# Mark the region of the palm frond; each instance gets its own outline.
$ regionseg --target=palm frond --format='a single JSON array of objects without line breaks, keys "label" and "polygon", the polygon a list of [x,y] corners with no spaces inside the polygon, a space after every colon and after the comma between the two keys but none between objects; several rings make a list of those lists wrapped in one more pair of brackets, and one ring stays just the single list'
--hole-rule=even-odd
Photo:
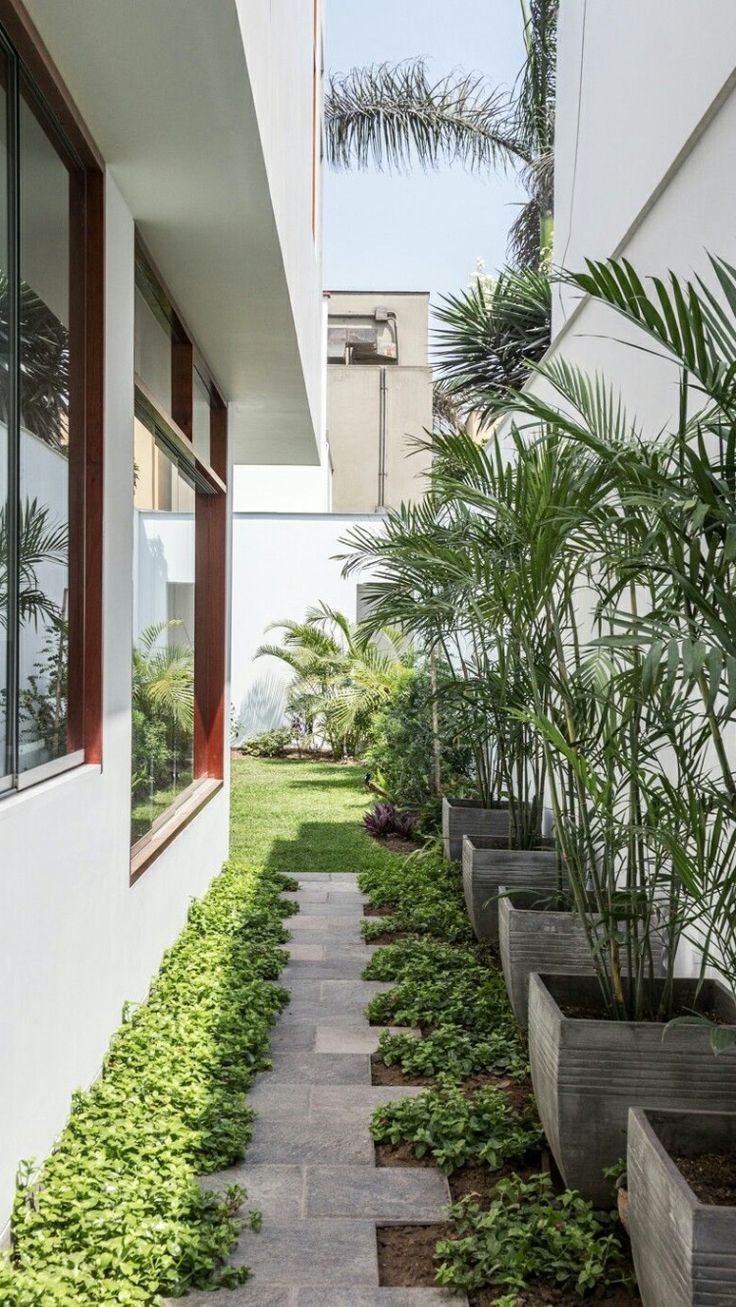
[{"label": "palm frond", "polygon": [[551,326],[551,291],[549,279],[545,273],[526,268],[504,270],[493,285],[490,295],[477,283],[461,293],[442,297],[434,315],[441,325],[432,332],[437,374],[450,396],[467,409],[476,409],[484,422],[497,415],[511,391],[521,389],[533,363],[541,359],[549,347]]},{"label": "palm frond", "polygon": [[406,171],[415,161],[425,168],[435,168],[444,163],[460,163],[473,170],[527,161],[531,157],[519,143],[513,125],[513,110],[507,95],[490,87],[479,74],[449,75],[432,82],[424,60],[410,60],[396,64],[380,63],[329,77],[324,110],[328,162],[339,168],[376,166]]}]

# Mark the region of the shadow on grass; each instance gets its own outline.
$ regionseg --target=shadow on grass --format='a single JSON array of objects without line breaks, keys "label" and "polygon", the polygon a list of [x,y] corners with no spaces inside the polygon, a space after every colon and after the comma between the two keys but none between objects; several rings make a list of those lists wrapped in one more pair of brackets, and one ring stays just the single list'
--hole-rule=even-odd
[{"label": "shadow on grass", "polygon": [[389,864],[397,855],[382,848],[365,833],[357,821],[340,822],[303,822],[294,838],[277,838],[272,841],[266,864],[267,870],[283,872],[294,875],[306,875],[310,873],[357,872]]}]

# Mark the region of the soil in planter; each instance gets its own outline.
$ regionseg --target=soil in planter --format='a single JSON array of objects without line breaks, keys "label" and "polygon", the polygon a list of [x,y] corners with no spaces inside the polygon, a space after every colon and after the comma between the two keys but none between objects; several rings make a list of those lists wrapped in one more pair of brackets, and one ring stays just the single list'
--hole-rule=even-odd
[{"label": "soil in planter", "polygon": [[[392,944],[400,941],[408,937],[408,932],[404,931],[398,932],[390,932],[386,931],[372,938],[366,942],[369,946],[374,947]],[[391,914],[364,913],[364,915],[389,915]]]},{"label": "soil in planter", "polygon": [[[596,1002],[589,1002],[585,1004],[577,1004],[561,1001],[559,1007],[565,1017],[572,1019],[607,1021],[615,1022],[617,1019],[606,1010],[601,999],[600,1003]],[[685,1017],[691,1017],[697,1013],[698,1017],[703,1018],[716,1025],[722,1025],[727,1024],[722,1016],[713,1009],[694,1009],[690,1006],[684,1005],[674,1011],[669,1019],[673,1020]],[[645,1017],[642,1023],[665,1024],[660,1020]]]},{"label": "soil in planter", "polygon": [[[462,1082],[462,1088],[467,1092],[491,1086],[505,1090],[514,1109],[519,1110],[527,1107],[532,1094],[531,1080],[517,1081],[505,1076],[497,1076],[490,1074],[474,1074]],[[405,1073],[397,1064],[387,1065],[382,1059],[380,1053],[373,1053],[371,1057],[371,1084],[385,1087],[416,1086],[431,1087],[437,1083],[437,1077],[413,1073]]]},{"label": "soil in planter", "polygon": [[736,1153],[726,1152],[724,1153],[709,1153],[691,1157],[672,1155],[672,1159],[693,1190],[700,1202],[710,1205],[723,1206],[736,1206]]},{"label": "soil in planter", "polygon": [[396,909],[394,906],[388,905],[377,907],[367,903],[363,908],[363,915],[370,917],[387,917],[395,915]]},{"label": "soil in planter", "polygon": [[387,1066],[378,1053],[374,1053],[371,1057],[371,1081],[373,1085],[388,1087],[405,1086],[431,1086],[436,1082],[434,1077],[417,1074],[405,1074],[398,1065]]}]

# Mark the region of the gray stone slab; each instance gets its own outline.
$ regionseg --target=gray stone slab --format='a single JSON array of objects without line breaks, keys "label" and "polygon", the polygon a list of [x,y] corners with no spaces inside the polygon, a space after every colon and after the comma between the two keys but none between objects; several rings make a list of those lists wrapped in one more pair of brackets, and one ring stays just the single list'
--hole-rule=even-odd
[{"label": "gray stone slab", "polygon": [[332,919],[344,917],[349,919],[351,923],[362,920],[363,915],[362,902],[359,898],[354,904],[352,895],[336,892],[331,902],[327,896],[323,902],[301,901],[299,905],[299,915],[314,916],[325,916]]},{"label": "gray stone slab", "polygon": [[298,1290],[283,1286],[268,1286],[251,1280],[236,1289],[216,1292],[198,1292],[187,1295],[183,1298],[165,1300],[168,1307],[224,1307],[224,1302],[229,1307],[296,1307]]},{"label": "gray stone slab", "polygon": [[301,888],[308,888],[316,882],[329,882],[331,879],[331,873],[310,872],[309,873],[299,872],[295,876]]},{"label": "gray stone slab", "polygon": [[295,961],[319,961],[324,960],[326,953],[326,945],[322,944],[304,943],[292,942],[288,945],[288,952],[290,960]]},{"label": "gray stone slab", "polygon": [[270,1053],[283,1053],[313,1051],[315,1047],[316,1033],[316,1026],[305,1023],[297,1023],[284,1026],[280,1020],[272,1030],[270,1037]]},{"label": "gray stone slab", "polygon": [[284,1028],[302,1024],[311,1024],[317,1026],[344,1025],[347,1020],[351,1022],[360,1020],[361,1011],[354,1004],[342,1006],[296,998],[279,1016],[278,1028]]},{"label": "gray stone slab", "polygon": [[270,1119],[257,1117],[254,1123],[252,1139],[248,1149],[248,1164],[302,1164],[373,1165],[375,1157],[374,1145],[370,1135],[368,1119],[358,1123],[354,1118],[338,1121],[324,1119],[320,1122],[310,1119]]},{"label": "gray stone slab", "polygon": [[352,942],[334,941],[331,935],[325,940],[324,949],[326,959],[358,959],[364,965],[381,946],[366,944],[362,936],[357,940]]},{"label": "gray stone slab", "polygon": [[391,982],[368,982],[358,979],[328,979],[322,981],[320,991],[320,1000],[339,1008],[351,1007],[357,1012],[361,1012],[372,997],[381,992],[386,992],[394,987]]},{"label": "gray stone slab", "polygon": [[278,1054],[273,1057],[273,1070],[266,1074],[272,1084],[342,1085],[357,1084],[370,1085],[370,1059],[364,1055],[336,1055],[294,1051],[289,1053]]},{"label": "gray stone slab", "polygon": [[245,1163],[199,1179],[201,1187],[211,1192],[223,1193],[230,1185],[242,1185],[248,1194],[243,1209],[254,1208],[262,1212],[265,1220],[274,1219],[300,1219],[304,1214],[304,1169],[298,1165],[281,1165]]},{"label": "gray stone slab", "polygon": [[298,1289],[296,1295],[296,1307],[467,1307],[467,1295],[452,1294],[440,1288],[366,1288],[350,1284],[339,1288],[311,1289]]},{"label": "gray stone slab", "polygon": [[258,1077],[248,1096],[248,1102],[255,1110],[259,1117],[276,1118],[291,1117],[304,1118],[309,1112],[311,1086],[306,1083],[281,1083],[275,1082],[271,1073],[265,1073]]},{"label": "gray stone slab", "polygon": [[352,908],[354,906],[361,910],[363,906],[368,900],[367,896],[358,889],[357,884],[333,882],[329,883],[327,892],[328,896],[328,902],[343,902]]},{"label": "gray stone slab", "polygon": [[309,1091],[309,1114],[315,1117],[325,1116],[336,1119],[358,1115],[369,1119],[376,1108],[385,1103],[399,1101],[404,1098],[417,1096],[423,1092],[422,1086],[375,1086],[368,1084],[331,1085],[322,1083],[313,1085]]},{"label": "gray stone slab", "polygon": [[363,1025],[355,1021],[350,1024],[334,1025],[323,1024],[316,1028],[315,1051],[327,1054],[356,1053],[369,1054],[378,1050],[381,1028],[370,1026],[366,1021]]},{"label": "gray stone slab", "polygon": [[283,897],[299,906],[310,903],[319,903],[326,904],[329,900],[329,892],[327,888],[319,890],[315,889],[307,889],[285,892]]},{"label": "gray stone slab", "polygon": [[292,1002],[301,1001],[321,1002],[321,986],[323,977],[312,977],[309,973],[302,970],[292,974],[287,966],[281,974],[278,982],[290,991]]},{"label": "gray stone slab", "polygon": [[232,1260],[237,1264],[245,1263],[251,1268],[254,1284],[270,1285],[276,1284],[291,1287],[334,1285],[342,1288],[349,1276],[350,1284],[377,1286],[378,1280],[375,1227],[373,1222],[356,1220],[326,1219],[308,1219],[297,1222],[281,1221],[265,1222],[260,1234],[243,1236]]},{"label": "gray stone slab", "polygon": [[305,1212],[308,1217],[346,1217],[376,1220],[379,1224],[405,1222],[420,1224],[444,1220],[450,1195],[446,1178],[435,1168],[391,1168],[342,1166],[308,1166],[305,1171]]},{"label": "gray stone slab", "polygon": [[293,958],[279,976],[279,983],[286,984],[291,983],[298,974],[305,978],[322,979],[332,978],[345,979],[359,978],[368,959],[353,952],[342,956],[330,956],[322,960]]},{"label": "gray stone slab", "polygon": [[296,936],[303,933],[310,934],[317,932],[321,933],[327,930],[329,922],[329,918],[325,915],[319,916],[311,916],[300,914],[287,918],[284,923],[291,934]]}]

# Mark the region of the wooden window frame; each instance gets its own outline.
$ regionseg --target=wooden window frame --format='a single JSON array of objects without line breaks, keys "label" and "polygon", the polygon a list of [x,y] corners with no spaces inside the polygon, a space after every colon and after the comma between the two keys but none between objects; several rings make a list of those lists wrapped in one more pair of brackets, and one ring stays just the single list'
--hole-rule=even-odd
[{"label": "wooden window frame", "polygon": [[69,748],[66,756],[26,773],[6,795],[10,795],[84,763],[102,765],[103,750],[103,529],[105,304],[104,299],[105,256],[104,243],[105,193],[103,160],[35,26],[19,0],[0,0],[0,28],[16,59],[20,78],[28,83],[43,106],[61,156],[74,163],[69,183],[75,220],[70,224],[74,273],[70,280],[70,324],[76,321],[76,333],[81,345],[70,360],[76,381],[72,386],[72,399],[76,406],[76,435],[70,450],[70,569],[77,573],[77,583],[69,615],[70,649],[68,676]]},{"label": "wooden window frame", "polygon": [[[136,407],[150,428],[156,428],[172,457],[184,461],[197,482],[195,509],[194,676],[193,781],[131,848],[130,881],[133,885],[224,786],[225,765],[227,610],[228,436],[226,403],[211,371],[196,344],[140,236],[136,236],[136,269],[155,290],[159,305],[163,305],[171,330],[171,410],[168,414],[140,377],[135,377]],[[207,463],[195,452],[193,438],[194,366],[210,391],[210,457]]]}]

